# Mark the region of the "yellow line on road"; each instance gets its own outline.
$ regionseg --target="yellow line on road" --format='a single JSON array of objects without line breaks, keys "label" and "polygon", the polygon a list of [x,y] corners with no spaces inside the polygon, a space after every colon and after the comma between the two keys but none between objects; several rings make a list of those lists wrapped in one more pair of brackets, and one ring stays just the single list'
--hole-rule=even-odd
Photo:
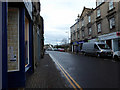
[{"label": "yellow line on road", "polygon": [[70,78],[80,90],[83,90],[81,87],[70,75],[58,62],[56,62],[64,71]]},{"label": "yellow line on road", "polygon": [[77,88],[75,86],[67,76],[61,68],[58,63],[55,64],[57,64],[59,68],[67,79],[74,89],[77,90]]}]

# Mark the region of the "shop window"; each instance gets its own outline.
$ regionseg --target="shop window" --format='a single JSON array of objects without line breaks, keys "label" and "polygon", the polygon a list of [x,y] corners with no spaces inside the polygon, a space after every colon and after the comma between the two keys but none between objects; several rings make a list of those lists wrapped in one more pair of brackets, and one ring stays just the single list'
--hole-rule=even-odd
[{"label": "shop window", "polygon": [[110,29],[116,28],[115,27],[115,18],[114,17],[110,19],[109,18]]},{"label": "shop window", "polygon": [[29,65],[29,21],[25,16],[25,66]]},{"label": "shop window", "polygon": [[7,42],[8,50],[7,55],[8,53],[7,57],[8,55],[8,72],[15,71],[19,71],[19,61],[20,57],[19,52],[20,51],[19,48],[19,9],[17,8],[8,8],[8,15],[7,30]]}]

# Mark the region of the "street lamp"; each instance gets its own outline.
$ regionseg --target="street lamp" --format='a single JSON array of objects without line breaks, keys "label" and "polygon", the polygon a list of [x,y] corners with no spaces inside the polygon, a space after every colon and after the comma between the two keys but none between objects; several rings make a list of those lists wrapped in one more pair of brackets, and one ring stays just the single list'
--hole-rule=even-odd
[{"label": "street lamp", "polygon": [[69,43],[69,31],[64,32],[67,33],[68,33],[68,45]]}]

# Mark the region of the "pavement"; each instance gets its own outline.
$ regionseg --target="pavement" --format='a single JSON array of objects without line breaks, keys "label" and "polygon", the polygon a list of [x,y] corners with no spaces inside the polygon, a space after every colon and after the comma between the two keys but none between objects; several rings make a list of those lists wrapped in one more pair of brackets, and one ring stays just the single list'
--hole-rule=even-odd
[{"label": "pavement", "polygon": [[66,79],[61,76],[60,70],[58,70],[55,64],[48,54],[45,54],[44,58],[38,62],[37,68],[36,68],[35,72],[30,75],[26,78],[26,85],[25,89],[30,88],[28,89],[33,88],[67,88],[67,84],[66,84],[64,79]]}]

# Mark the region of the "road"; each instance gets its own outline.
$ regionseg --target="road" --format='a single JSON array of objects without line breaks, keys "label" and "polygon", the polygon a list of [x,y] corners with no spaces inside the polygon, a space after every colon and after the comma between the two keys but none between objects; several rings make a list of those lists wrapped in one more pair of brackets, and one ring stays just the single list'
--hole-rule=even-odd
[{"label": "road", "polygon": [[79,87],[86,88],[120,88],[120,62],[118,61],[116,62],[111,59],[99,58],[89,56],[79,55],[72,54],[64,52],[51,51],[47,51],[54,61],[54,62],[58,62],[65,70],[76,82],[77,83],[81,86]]}]

